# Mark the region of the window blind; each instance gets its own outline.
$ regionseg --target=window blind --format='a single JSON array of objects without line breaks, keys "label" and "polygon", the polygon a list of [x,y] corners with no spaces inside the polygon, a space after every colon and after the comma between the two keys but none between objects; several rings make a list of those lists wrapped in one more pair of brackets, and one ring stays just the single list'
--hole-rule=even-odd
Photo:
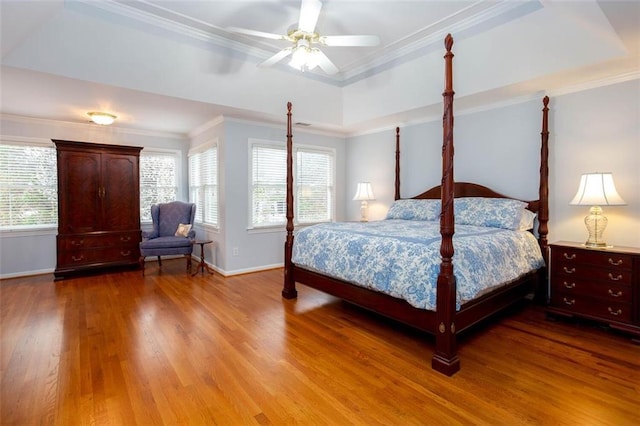
[{"label": "window blind", "polygon": [[174,153],[155,152],[151,151],[143,150],[140,157],[140,213],[141,221],[146,222],[151,222],[150,206],[154,204],[168,202],[176,200],[178,191],[177,177],[178,161],[178,156]]},{"label": "window blind", "polygon": [[[297,223],[313,223],[333,220],[334,208],[334,180],[335,172],[334,168],[335,158],[333,151],[300,147],[296,147],[294,157],[294,189],[295,209],[294,218]],[[251,190],[251,226],[258,227],[281,225],[286,222],[286,150],[283,145],[271,144],[256,144],[251,146],[252,169]]]},{"label": "window blind", "polygon": [[332,156],[325,152],[305,151],[298,148],[296,155],[295,195],[297,200],[295,217],[298,223],[308,223],[328,221],[332,220],[334,187],[333,180],[334,172]]},{"label": "window blind", "polygon": [[218,225],[218,170],[217,145],[200,152],[189,155],[189,171],[190,201],[196,204],[196,213],[195,222],[216,226]]},{"label": "window blind", "polygon": [[252,226],[266,226],[283,224],[286,219],[286,151],[281,147],[254,145],[252,149]]},{"label": "window blind", "polygon": [[0,226],[8,229],[31,228],[57,225],[57,162],[56,151],[54,147],[0,144]]}]

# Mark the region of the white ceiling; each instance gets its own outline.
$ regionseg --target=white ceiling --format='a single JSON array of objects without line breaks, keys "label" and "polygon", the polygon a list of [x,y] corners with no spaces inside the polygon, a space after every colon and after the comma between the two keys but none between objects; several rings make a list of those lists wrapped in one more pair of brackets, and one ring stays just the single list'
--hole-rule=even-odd
[{"label": "white ceiling", "polygon": [[237,118],[281,123],[287,100],[293,100],[296,120],[312,123],[313,128],[346,134],[419,120],[427,115],[439,114],[442,85],[442,40],[449,31],[455,37],[456,105],[470,107],[520,97],[640,77],[640,1],[459,1],[325,0],[316,29],[322,35],[375,34],[381,38],[380,47],[322,47],[341,73],[330,77],[319,71],[301,73],[288,67],[285,62],[267,70],[255,65],[287,46],[287,42],[236,35],[224,30],[231,26],[283,35],[298,19],[300,1],[203,1],[121,1],[73,0],[16,1],[0,0],[2,64],[0,78],[1,114],[86,123],[86,111],[103,110],[117,114],[119,127],[185,134],[222,115]]}]

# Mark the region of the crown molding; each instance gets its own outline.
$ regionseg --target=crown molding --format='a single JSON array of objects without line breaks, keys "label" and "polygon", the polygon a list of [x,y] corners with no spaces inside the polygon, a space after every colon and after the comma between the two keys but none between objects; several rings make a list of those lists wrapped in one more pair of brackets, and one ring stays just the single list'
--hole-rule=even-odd
[{"label": "crown molding", "polygon": [[53,147],[54,145],[51,139],[47,138],[37,137],[32,137],[13,135],[0,134],[0,140],[2,143],[15,144],[20,144],[37,145],[45,147]]},{"label": "crown molding", "polygon": [[633,70],[628,72],[604,77],[557,89],[552,89],[547,92],[549,96],[553,97],[575,93],[621,83],[634,80],[640,80],[640,70]]},{"label": "crown molding", "polygon": [[[360,60],[342,73],[342,85],[348,85],[413,59],[424,56],[425,52],[436,51],[442,49],[443,40],[448,33],[454,34],[458,41],[497,25],[538,10],[544,6],[538,2],[503,1],[495,4],[490,4],[480,1],[475,3],[400,40],[385,47],[385,52],[375,58],[369,56]],[[396,45],[411,39],[416,39],[399,47]]]},{"label": "crown molding", "polygon": [[224,122],[224,115],[219,115],[197,127],[193,129],[188,133],[188,137],[192,139],[202,134],[212,128]]},{"label": "crown molding", "polygon": [[[250,56],[259,61],[265,60],[273,55],[272,51],[236,41],[224,36],[225,30],[213,25],[172,11],[157,5],[153,5],[143,0],[138,0],[133,3],[126,3],[121,0],[106,1],[86,0],[76,0],[72,1],[66,0],[64,6],[72,9],[80,7],[89,11],[98,10],[129,19],[172,33],[182,36],[188,40],[203,42],[208,46],[214,46],[224,49],[234,50]],[[131,6],[137,4],[156,11],[156,13]],[[170,18],[161,16],[162,13]]]},{"label": "crown molding", "polygon": [[[0,113],[0,120],[5,120],[20,123],[35,125],[47,125],[70,129],[87,129],[87,127],[96,128],[98,125],[91,123],[80,123],[51,119],[39,118]],[[111,125],[107,127],[100,126],[100,128],[111,132],[128,135],[155,137],[159,137],[171,139],[177,139],[186,140],[187,134],[182,134],[149,130],[120,127]]]},{"label": "crown molding", "polygon": [[[453,33],[460,39],[487,29],[544,7],[539,1],[525,2],[502,0],[496,3],[477,1],[465,8],[396,42],[386,46],[383,53],[365,57],[345,67],[336,76],[328,76],[319,72],[313,71],[303,73],[303,77],[340,87],[343,87],[384,71],[395,65],[414,59],[428,51],[439,49],[446,33]],[[65,7],[93,11],[98,10],[129,19],[181,36],[190,41],[204,42],[206,46],[232,50],[246,55],[257,64],[269,58],[276,53],[271,49],[263,48],[233,40],[224,29],[203,21],[170,10],[159,5],[140,0],[133,3],[120,0],[107,1],[84,0],[65,1]],[[273,67],[284,72],[300,74],[289,67],[278,63]],[[406,42],[409,39],[416,39],[399,47],[398,44]]]}]

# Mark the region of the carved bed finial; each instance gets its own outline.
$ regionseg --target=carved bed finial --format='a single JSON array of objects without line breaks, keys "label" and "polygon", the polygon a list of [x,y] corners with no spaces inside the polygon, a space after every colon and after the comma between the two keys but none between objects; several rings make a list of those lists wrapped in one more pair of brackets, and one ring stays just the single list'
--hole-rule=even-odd
[{"label": "carved bed finial", "polygon": [[445,47],[447,51],[451,51],[453,44],[454,41],[452,36],[449,32],[445,38]]}]

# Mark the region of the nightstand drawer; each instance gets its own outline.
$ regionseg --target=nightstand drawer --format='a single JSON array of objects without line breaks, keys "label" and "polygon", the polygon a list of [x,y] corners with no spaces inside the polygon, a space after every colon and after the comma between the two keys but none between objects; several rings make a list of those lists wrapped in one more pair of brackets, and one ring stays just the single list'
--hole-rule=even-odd
[{"label": "nightstand drawer", "polygon": [[563,293],[571,295],[579,295],[587,297],[591,297],[600,300],[604,300],[621,303],[631,303],[632,299],[632,292],[631,286],[621,284],[581,280],[574,280],[563,277],[557,279],[553,279],[551,283],[551,290],[552,294],[559,293]]},{"label": "nightstand drawer", "polygon": [[593,266],[588,266],[581,264],[572,264],[564,262],[557,263],[552,263],[551,271],[553,275],[563,279],[586,280],[602,281],[604,283],[614,283],[631,285],[632,270],[622,270],[614,268],[608,268]]},{"label": "nightstand drawer", "polygon": [[610,321],[622,321],[626,322],[631,321],[631,304],[619,303],[594,299],[580,295],[556,292],[552,294],[551,301],[552,305],[569,312],[586,315],[603,319]]},{"label": "nightstand drawer", "polygon": [[574,265],[578,264],[589,265],[596,267],[603,267],[627,270],[631,270],[633,256],[625,254],[615,253],[604,250],[577,249],[568,247],[556,247],[552,252],[552,263],[559,265]]}]

